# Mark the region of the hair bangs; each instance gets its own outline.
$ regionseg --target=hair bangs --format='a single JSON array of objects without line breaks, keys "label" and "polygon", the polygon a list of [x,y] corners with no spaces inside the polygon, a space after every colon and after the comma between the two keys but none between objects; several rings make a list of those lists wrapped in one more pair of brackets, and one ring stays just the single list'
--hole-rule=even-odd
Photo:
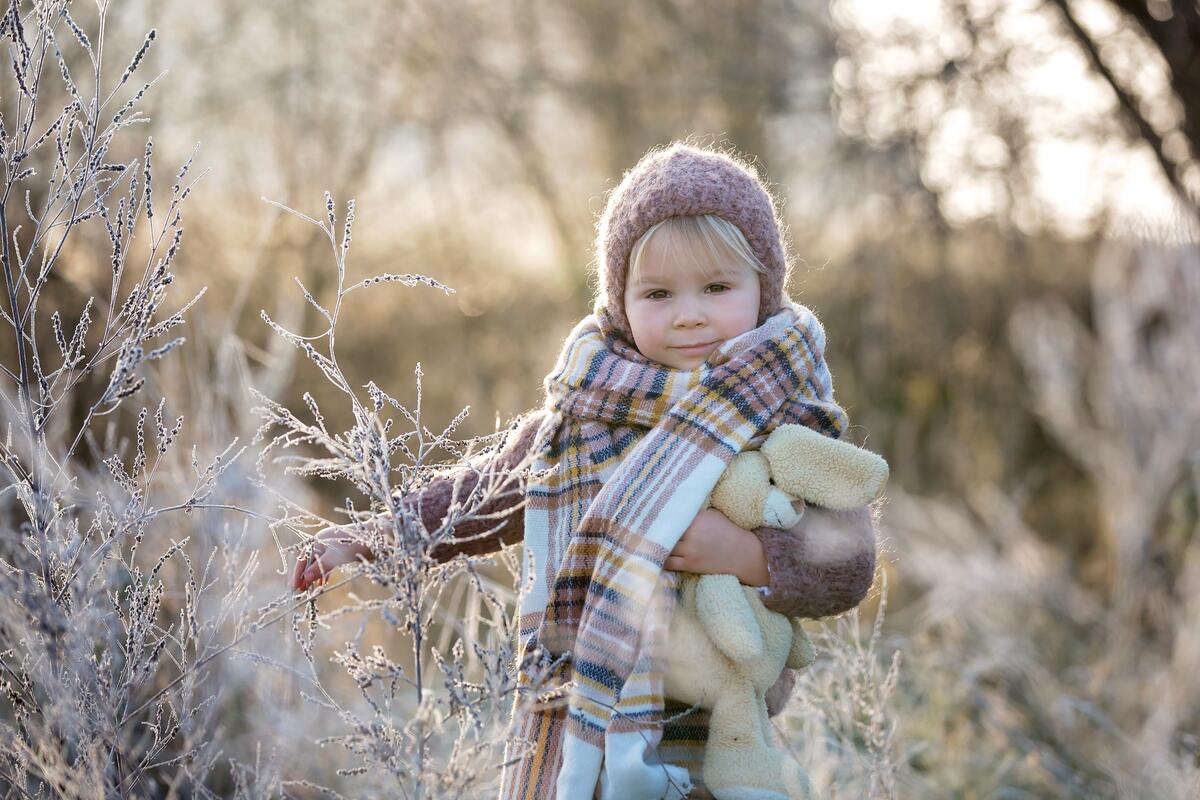
[{"label": "hair bangs", "polygon": [[631,254],[628,280],[635,283],[642,276],[646,263],[677,263],[695,270],[706,279],[718,278],[747,268],[761,274],[766,270],[754,254],[741,231],[733,224],[715,215],[673,217],[656,224],[646,231],[633,247]]}]

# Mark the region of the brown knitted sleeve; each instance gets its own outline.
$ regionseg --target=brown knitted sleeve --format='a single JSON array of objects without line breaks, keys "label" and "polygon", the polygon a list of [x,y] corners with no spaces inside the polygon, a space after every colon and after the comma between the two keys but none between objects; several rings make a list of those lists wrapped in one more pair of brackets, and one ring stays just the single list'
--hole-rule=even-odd
[{"label": "brown knitted sleeve", "polygon": [[451,538],[440,542],[429,553],[435,560],[444,562],[459,554],[480,555],[496,551],[507,545],[521,540],[524,530],[523,485],[517,474],[506,474],[522,463],[531,453],[543,414],[540,410],[529,414],[520,420],[492,461],[479,470],[470,470],[433,479],[419,491],[405,496],[400,502],[418,512],[427,531],[441,526],[456,495],[455,484],[457,480],[457,498],[466,498],[478,485],[482,475],[497,475],[500,482],[495,492],[470,518],[459,521],[454,527]]},{"label": "brown knitted sleeve", "polygon": [[755,531],[762,543],[768,565],[769,581],[762,600],[767,608],[792,617],[815,618],[838,614],[853,608],[865,597],[873,582],[876,557],[876,527],[870,505],[842,513],[810,505],[805,510],[800,522],[789,531],[761,527]]}]

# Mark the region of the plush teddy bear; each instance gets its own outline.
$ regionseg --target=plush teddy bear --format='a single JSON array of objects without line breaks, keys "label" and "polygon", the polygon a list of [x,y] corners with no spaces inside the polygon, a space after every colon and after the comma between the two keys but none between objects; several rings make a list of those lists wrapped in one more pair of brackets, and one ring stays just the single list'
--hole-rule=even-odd
[{"label": "plush teddy bear", "polygon": [[[718,800],[795,800],[811,796],[807,776],[798,764],[773,747],[765,699],[766,690],[774,684],[784,667],[802,668],[814,660],[814,650],[800,623],[765,608],[756,589],[743,586],[734,575],[683,575],[679,604],[671,621],[664,687],[669,697],[710,710],[709,732],[704,756],[703,779],[708,790]],[[782,425],[770,434],[760,451],[745,451],[734,458],[708,500],[740,528],[774,527],[788,530],[800,520],[792,501],[801,500],[835,510],[858,508],[878,496],[888,476],[888,465],[881,457],[845,442],[827,437],[803,425]]]}]

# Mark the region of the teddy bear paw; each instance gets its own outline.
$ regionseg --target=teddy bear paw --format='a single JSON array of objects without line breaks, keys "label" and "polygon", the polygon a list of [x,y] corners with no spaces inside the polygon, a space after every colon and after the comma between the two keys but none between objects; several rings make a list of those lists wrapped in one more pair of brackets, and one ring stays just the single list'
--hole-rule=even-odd
[{"label": "teddy bear paw", "polygon": [[762,519],[762,526],[785,530],[789,530],[799,522],[803,512],[795,510],[792,498],[778,489],[774,489],[769,492],[763,506]]},{"label": "teddy bear paw", "polygon": [[714,746],[711,741],[705,755],[704,776],[706,787],[716,800],[807,800],[807,795],[791,795],[790,782],[795,776],[786,774],[789,766],[778,751],[768,748],[751,749]]},{"label": "teddy bear paw", "polygon": [[[719,787],[707,786],[708,790],[716,800],[794,800],[788,793],[774,790],[747,786],[735,786]],[[805,799],[808,796],[800,796]]]}]

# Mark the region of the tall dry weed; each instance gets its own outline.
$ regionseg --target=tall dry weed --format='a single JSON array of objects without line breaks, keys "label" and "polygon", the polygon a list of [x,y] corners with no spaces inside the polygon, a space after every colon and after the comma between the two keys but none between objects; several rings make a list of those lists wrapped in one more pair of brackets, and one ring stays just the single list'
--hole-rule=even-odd
[{"label": "tall dry weed", "polygon": [[[262,313],[267,325],[306,356],[344,397],[354,422],[346,431],[329,430],[325,415],[309,391],[302,394],[306,410],[297,413],[260,392],[260,466],[283,460],[290,474],[347,484],[357,495],[341,509],[351,521],[337,526],[367,544],[375,558],[360,563],[334,587],[364,577],[371,588],[349,594],[344,604],[322,611],[314,600],[293,621],[294,636],[310,662],[303,692],[328,715],[320,743],[341,745],[353,756],[340,774],[360,777],[359,790],[418,798],[480,797],[494,791],[505,754],[505,731],[511,706],[519,700],[513,667],[516,624],[514,590],[484,568],[492,559],[460,556],[445,563],[434,557],[435,548],[452,538],[456,527],[474,518],[497,530],[504,519],[484,509],[507,496],[511,512],[520,510],[524,474],[533,457],[500,471],[491,460],[513,427],[488,437],[460,439],[455,434],[470,409],[463,409],[444,425],[431,429],[422,402],[422,368],[416,365],[413,403],[401,402],[370,381],[360,390],[350,384],[337,358],[336,335],[348,294],[390,284],[452,291],[435,280],[418,274],[381,274],[350,283],[346,274],[355,214],[352,200],[339,226],[334,200],[326,194],[324,217],[319,220],[292,209],[286,210],[320,229],[330,246],[337,278],[332,302],[325,306],[296,279],[303,300],[315,309],[325,329],[310,335],[297,334]],[[352,680],[359,696],[340,694],[317,664],[320,631],[334,626],[346,631],[347,617],[359,620],[356,631],[332,655]],[[437,527],[427,529],[417,507],[405,501],[436,477],[453,475],[453,495],[447,515]],[[281,496],[292,513],[282,521],[296,528],[323,529],[336,525],[321,512],[307,510]],[[518,571],[513,553],[501,553],[509,578]],[[333,788],[304,780],[294,786],[333,792]],[[382,629],[382,642],[369,643],[372,626]],[[447,615],[445,600],[458,597]]]},{"label": "tall dry weed", "polygon": [[[185,419],[169,412],[169,399],[162,396],[135,410],[159,361],[175,357],[184,337],[171,338],[204,291],[180,303],[171,292],[183,237],[182,210],[192,190],[189,159],[164,188],[153,161],[153,142],[145,140],[136,159],[118,161],[134,126],[146,122],[137,105],[156,81],[134,82],[157,33],[149,31],[139,48],[116,64],[104,49],[105,2],[88,21],[77,22],[67,2],[10,3],[0,19],[8,59],[0,136],[0,242],[5,289],[1,318],[5,327],[0,462],[5,475],[0,543],[0,668],[4,698],[0,706],[0,782],[9,797],[96,797],[201,794],[222,748],[211,736],[218,704],[200,669],[225,645],[228,624],[244,617],[249,575],[232,537],[198,555],[177,520],[215,504],[215,492],[237,454],[235,443],[180,454]],[[79,284],[83,263],[99,265],[94,293],[74,305],[64,287]],[[174,469],[182,461],[192,475],[182,479]]]}]

